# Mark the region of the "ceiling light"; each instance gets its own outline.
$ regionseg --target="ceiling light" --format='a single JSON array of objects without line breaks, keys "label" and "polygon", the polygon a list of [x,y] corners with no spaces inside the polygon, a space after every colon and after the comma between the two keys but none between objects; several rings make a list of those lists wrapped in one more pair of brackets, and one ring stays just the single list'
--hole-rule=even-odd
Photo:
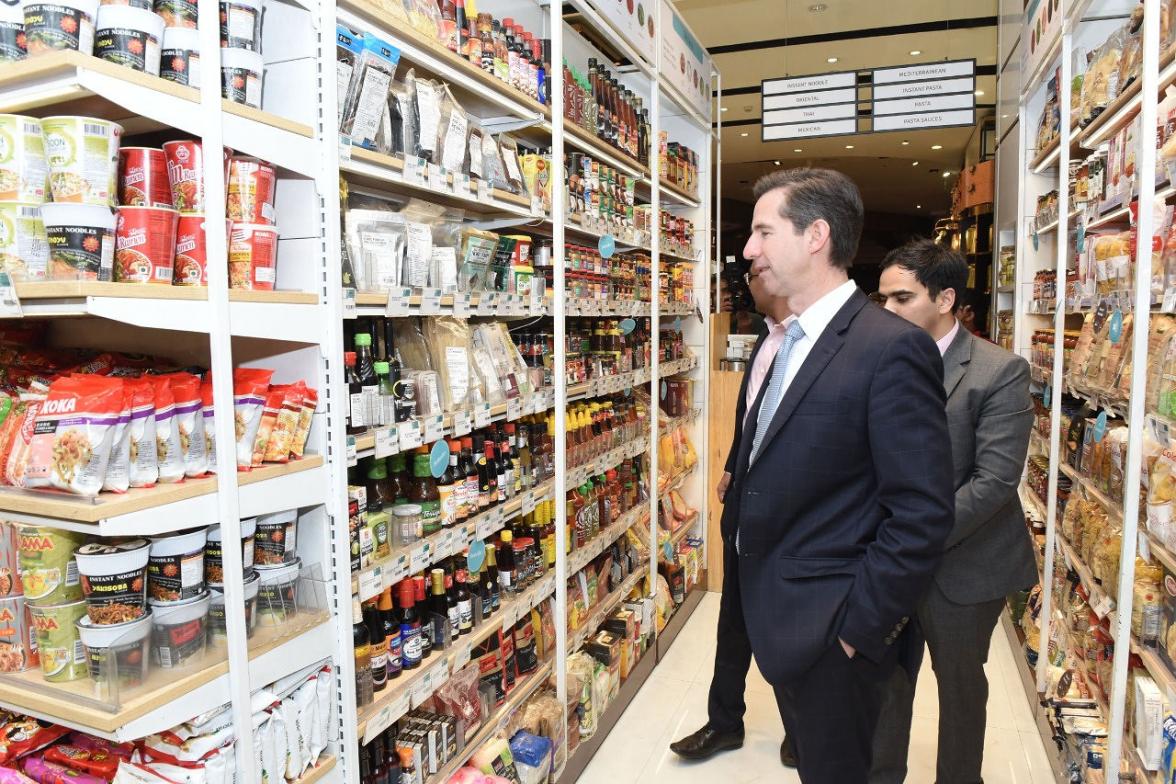
[{"label": "ceiling light", "polygon": [[773,162],[776,166],[780,166],[781,165],[781,161],[777,160]]},{"label": "ceiling light", "polygon": [[743,132],[739,135],[742,137],[746,137],[749,136],[749,133],[747,132]]},{"label": "ceiling light", "polygon": [[845,149],[854,149],[854,145],[845,145]]},{"label": "ceiling light", "polygon": [[728,111],[728,107],[722,107],[721,110],[721,112],[726,112]]},{"label": "ceiling light", "polygon": [[827,63],[834,64],[832,63],[837,63],[839,58],[835,57],[831,57],[827,58]]},{"label": "ceiling light", "polygon": [[916,209],[921,209],[922,207],[922,205],[921,204],[917,204],[916,207]]},{"label": "ceiling light", "polygon": [[921,50],[915,49],[917,50],[912,50],[909,52],[910,56],[917,56],[922,54]]},{"label": "ceiling light", "polygon": [[827,9],[827,5],[823,3],[819,3],[808,6],[809,13],[819,13],[823,12]]},{"label": "ceiling light", "polygon": [[976,91],[975,89],[975,95],[978,96],[984,96],[984,91],[982,90],[977,89]]},{"label": "ceiling light", "polygon": [[910,142],[908,140],[904,140],[900,142],[902,146],[909,146]]},{"label": "ceiling light", "polygon": [[801,153],[803,149],[799,148],[794,148],[794,153]]},{"label": "ceiling light", "polygon": [[912,166],[917,166],[919,165],[919,161],[913,161],[912,164]]},{"label": "ceiling light", "polygon": [[946,171],[942,173],[943,178],[948,178],[951,176],[951,172]]},{"label": "ceiling light", "polygon": [[936,144],[931,146],[932,151],[933,150],[938,150],[942,149],[942,145]]},{"label": "ceiling light", "polygon": [[1006,119],[1010,116],[1007,114],[1002,114],[1001,117],[1002,119]]}]

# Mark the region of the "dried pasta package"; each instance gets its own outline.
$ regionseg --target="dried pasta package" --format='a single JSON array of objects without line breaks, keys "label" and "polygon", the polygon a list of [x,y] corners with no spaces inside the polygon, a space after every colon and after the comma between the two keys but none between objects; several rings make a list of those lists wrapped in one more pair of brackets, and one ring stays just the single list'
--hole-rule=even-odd
[{"label": "dried pasta package", "polygon": [[487,277],[498,243],[498,234],[474,228],[463,228],[461,232],[461,253],[458,280],[458,290],[465,292],[481,291],[485,288]]},{"label": "dried pasta package", "polygon": [[155,393],[156,449],[159,470],[158,481],[162,483],[173,483],[181,481],[184,477],[184,466],[183,453],[176,414],[175,398],[169,380],[162,376],[149,378]]},{"label": "dried pasta package", "polygon": [[453,317],[441,316],[424,320],[424,338],[434,367],[438,372],[441,389],[441,398],[444,410],[449,411],[466,406],[471,389],[474,385],[470,365],[471,334],[467,321]]},{"label": "dried pasta package", "polygon": [[510,191],[515,194],[530,195],[524,180],[517,144],[512,138],[503,135],[498,143],[506,177]]},{"label": "dried pasta package", "polygon": [[155,485],[159,478],[158,453],[156,442],[156,412],[154,383],[146,378],[126,380],[132,396],[131,414],[129,428],[129,487],[150,487]]},{"label": "dried pasta package", "polygon": [[236,442],[236,457],[238,470],[249,470],[252,465],[253,444],[260,426],[265,401],[273,371],[255,368],[237,368],[234,372],[234,430]]},{"label": "dried pasta package", "polygon": [[84,496],[95,496],[102,488],[116,424],[123,408],[123,379],[90,375],[75,375],[58,379],[51,384],[48,395],[37,416],[30,445],[28,465],[23,484],[28,488],[49,487]]},{"label": "dried pasta package", "polygon": [[266,395],[259,424],[254,438],[251,459],[251,467],[261,467],[275,425],[285,400],[287,387],[283,385],[276,385],[270,387]]},{"label": "dried pasta package", "polygon": [[1120,29],[1111,34],[1095,54],[1092,62],[1084,75],[1082,91],[1082,115],[1085,122],[1089,122],[1098,116],[1119,93],[1119,65],[1123,44],[1123,30]]},{"label": "dried pasta package", "polygon": [[353,143],[376,150],[376,138],[387,108],[389,89],[395,74],[400,54],[397,48],[367,32],[362,39],[355,69],[351,75],[340,132],[350,138]]},{"label": "dried pasta package", "polygon": [[440,164],[446,171],[454,173],[468,173],[467,163],[468,152],[469,119],[452,94],[448,85],[445,85],[442,103],[443,116]]},{"label": "dried pasta package", "polygon": [[[438,40],[442,24],[442,16],[435,0],[403,0],[403,8],[407,15],[409,24],[417,31],[427,36],[432,40]],[[395,4],[395,0],[391,0],[390,6]]]},{"label": "dried pasta package", "polygon": [[1176,452],[1165,448],[1153,464],[1148,476],[1147,515],[1147,528],[1160,541],[1166,544],[1174,540],[1173,519],[1173,504],[1176,500]]},{"label": "dried pasta package", "polygon": [[434,370],[422,328],[422,320],[418,318],[408,318],[394,320],[394,335],[396,356],[404,370]]},{"label": "dried pasta package", "polygon": [[439,149],[441,136],[442,102],[445,90],[444,84],[436,81],[418,78],[415,82],[415,114],[418,130],[414,155],[429,163],[437,165],[440,161]]},{"label": "dried pasta package", "polygon": [[352,260],[357,286],[360,290],[383,291],[402,285],[404,257],[406,238],[406,223],[403,215],[385,210],[349,209],[344,219],[349,255]]},{"label": "dried pasta package", "polygon": [[304,395],[297,428],[291,442],[290,457],[294,459],[300,459],[304,456],[318,400],[317,390],[313,388],[307,388]]},{"label": "dried pasta package", "polygon": [[289,461],[292,452],[293,442],[296,436],[303,412],[307,389],[305,383],[301,381],[287,387],[282,406],[273,425],[262,462],[271,462],[284,463]]},{"label": "dried pasta package", "polygon": [[1112,341],[1108,335],[1103,359],[1096,382],[1097,388],[1105,390],[1110,390],[1115,386],[1124,358],[1130,356],[1130,345],[1133,322],[1133,317],[1131,313],[1123,313],[1122,318],[1122,331],[1117,341]]},{"label": "dried pasta package", "polygon": [[1123,47],[1119,63],[1118,78],[1120,91],[1124,89],[1139,76],[1142,63],[1142,38],[1143,4],[1138,4],[1134,8],[1129,22],[1123,32]]}]

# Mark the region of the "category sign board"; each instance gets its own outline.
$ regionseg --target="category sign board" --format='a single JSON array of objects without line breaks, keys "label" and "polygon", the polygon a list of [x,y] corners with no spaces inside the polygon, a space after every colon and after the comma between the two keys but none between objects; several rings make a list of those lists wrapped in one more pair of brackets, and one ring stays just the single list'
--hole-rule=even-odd
[{"label": "category sign board", "polygon": [[659,0],[661,4],[660,27],[659,33],[661,53],[661,74],[681,95],[703,118],[711,118],[713,98],[711,75],[714,67],[710,56],[668,0]]}]

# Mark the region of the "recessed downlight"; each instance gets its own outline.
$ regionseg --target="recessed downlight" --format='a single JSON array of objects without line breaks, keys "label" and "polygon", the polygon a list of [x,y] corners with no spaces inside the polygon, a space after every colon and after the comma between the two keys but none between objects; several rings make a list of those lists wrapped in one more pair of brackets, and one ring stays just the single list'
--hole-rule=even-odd
[{"label": "recessed downlight", "polygon": [[793,152],[796,153],[800,153],[802,152],[802,148],[794,148]]},{"label": "recessed downlight", "polygon": [[773,162],[776,166],[780,166],[781,165],[781,161],[777,160]]},{"label": "recessed downlight", "polygon": [[977,89],[976,91],[975,89],[975,95],[979,97],[981,97],[985,95],[984,91],[982,90]]},{"label": "recessed downlight", "polygon": [[818,4],[813,4],[808,7],[809,13],[820,13],[825,11],[829,7],[823,3],[816,3]]},{"label": "recessed downlight", "polygon": [[750,135],[749,134],[748,132],[741,132],[740,136],[742,137],[746,137]]},{"label": "recessed downlight", "polygon": [[916,209],[921,209],[922,207],[922,205],[921,204],[917,204],[916,207]]},{"label": "recessed downlight", "polygon": [[728,107],[722,107],[720,112],[724,112],[724,113],[728,111]]},{"label": "recessed downlight", "polygon": [[932,151],[933,150],[938,150],[942,149],[942,145],[936,144],[931,146]]},{"label": "recessed downlight", "polygon": [[850,144],[849,145],[845,145],[845,149],[854,149],[854,145]]},{"label": "recessed downlight", "polygon": [[913,161],[911,165],[916,167],[919,165],[919,161]]},{"label": "recessed downlight", "polygon": [[942,175],[945,179],[950,177],[952,172],[946,171]]},{"label": "recessed downlight", "polygon": [[909,146],[910,144],[909,140],[902,140],[901,143],[902,146]]},{"label": "recessed downlight", "polygon": [[922,54],[922,50],[914,49],[916,50],[911,50],[909,53],[910,56],[918,56]]},{"label": "recessed downlight", "polygon": [[837,63],[839,59],[838,57],[830,57],[826,59],[827,63],[832,64]]}]

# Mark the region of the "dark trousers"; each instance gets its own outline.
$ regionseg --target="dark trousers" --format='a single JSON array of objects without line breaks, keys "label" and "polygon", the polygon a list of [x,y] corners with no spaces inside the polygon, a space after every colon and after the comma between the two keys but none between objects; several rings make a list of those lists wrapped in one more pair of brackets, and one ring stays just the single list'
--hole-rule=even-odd
[{"label": "dark trousers", "polygon": [[743,718],[746,708],[744,697],[746,678],[752,659],[751,645],[746,631],[739,587],[738,557],[733,546],[724,542],[724,572],[717,631],[717,643],[714,669],[708,699],[708,722],[711,728],[721,732],[743,732]]},{"label": "dark trousers", "polygon": [[[918,610],[918,618],[929,649],[939,693],[939,715],[936,784],[980,784],[985,731],[988,684],[984,670],[991,640],[1003,603],[1001,599],[970,605],[955,604],[934,583]],[[874,762],[869,784],[900,784],[905,780],[916,680],[899,667],[886,684],[881,718],[874,744]]]}]

